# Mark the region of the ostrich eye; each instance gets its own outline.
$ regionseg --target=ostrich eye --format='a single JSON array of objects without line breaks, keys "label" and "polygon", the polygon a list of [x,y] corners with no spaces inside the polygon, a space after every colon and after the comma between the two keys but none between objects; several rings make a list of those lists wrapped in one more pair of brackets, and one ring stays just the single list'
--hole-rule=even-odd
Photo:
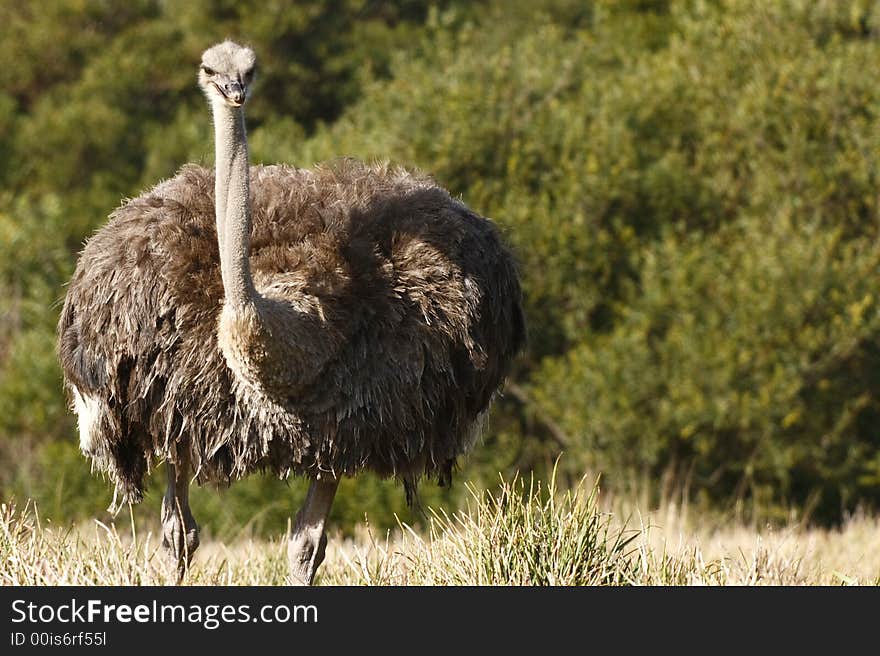
[{"label": "ostrich eye", "polygon": [[214,70],[204,65],[202,65],[202,69],[205,74],[209,76],[213,76],[216,72]]}]

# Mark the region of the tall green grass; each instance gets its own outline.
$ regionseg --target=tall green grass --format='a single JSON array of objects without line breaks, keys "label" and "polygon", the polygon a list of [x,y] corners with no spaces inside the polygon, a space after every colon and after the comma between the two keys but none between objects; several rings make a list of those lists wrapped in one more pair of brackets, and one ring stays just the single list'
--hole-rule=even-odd
[{"label": "tall green grass", "polygon": [[452,514],[432,510],[429,537],[425,540],[409,528],[408,533],[418,546],[421,557],[416,560],[410,576],[421,583],[463,585],[613,585],[630,583],[634,580],[633,543],[639,532],[613,526],[611,515],[598,507],[598,486],[587,487],[584,479],[572,490],[558,492],[555,471],[549,483],[544,485],[532,478],[527,483],[520,478],[502,482],[498,491],[480,491],[468,485],[471,497],[466,509]]}]

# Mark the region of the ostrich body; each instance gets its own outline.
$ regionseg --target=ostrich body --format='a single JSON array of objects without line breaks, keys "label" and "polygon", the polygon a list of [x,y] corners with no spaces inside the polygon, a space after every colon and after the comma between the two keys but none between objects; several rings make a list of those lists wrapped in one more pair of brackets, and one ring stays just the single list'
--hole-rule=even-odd
[{"label": "ostrich body", "polygon": [[122,502],[142,499],[145,475],[155,461],[166,460],[169,483],[162,507],[164,541],[182,575],[198,543],[198,528],[187,503],[189,480],[227,482],[258,470],[307,476],[313,480],[290,541],[291,583],[310,583],[323,557],[325,521],[340,477],[368,470],[403,481],[410,498],[420,477],[428,476],[448,485],[456,458],[470,448],[480,423],[524,339],[519,283],[513,261],[492,222],[475,214],[426,177],[400,169],[345,160],[307,170],[286,166],[249,166],[243,109],[256,64],[252,50],[227,41],[204,52],[198,79],[210,102],[215,127],[216,171],[192,165],[117,209],[85,246],[68,289],[59,325],[59,352],[66,385],[78,416],[81,450],[114,481]]}]

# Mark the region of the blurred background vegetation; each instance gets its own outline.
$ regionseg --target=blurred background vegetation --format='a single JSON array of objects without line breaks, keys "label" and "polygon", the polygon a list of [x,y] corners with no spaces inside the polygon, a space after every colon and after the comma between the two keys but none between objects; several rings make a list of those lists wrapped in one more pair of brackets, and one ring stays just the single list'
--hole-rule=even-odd
[{"label": "blurred background vegetation", "polygon": [[[707,511],[734,511],[763,520],[796,517],[831,524],[858,508],[875,509],[880,501],[880,68],[880,10],[869,0],[497,0],[489,2],[429,0],[199,0],[183,3],[154,0],[53,0],[42,3],[0,2],[0,283],[0,497],[35,498],[44,514],[59,521],[100,516],[111,494],[78,453],[74,419],[65,407],[54,343],[59,305],[82,243],[124,198],[136,195],[188,161],[212,163],[209,113],[194,81],[201,50],[227,36],[253,45],[262,69],[248,113],[253,161],[305,165],[342,155],[395,160],[428,171],[464,201],[502,226],[522,265],[531,343],[460,477],[493,486],[499,472],[547,471],[561,452],[561,475],[573,482],[585,472],[601,472],[605,488],[683,494]],[[194,490],[194,512],[208,531],[279,531],[304,494],[304,482],[255,477],[222,492]],[[368,518],[376,527],[413,518],[395,484],[367,477],[346,482],[333,510],[338,527]],[[466,493],[460,484],[447,493],[425,484],[425,502],[455,506]],[[154,476],[153,492],[138,513],[155,516],[162,476]]]}]

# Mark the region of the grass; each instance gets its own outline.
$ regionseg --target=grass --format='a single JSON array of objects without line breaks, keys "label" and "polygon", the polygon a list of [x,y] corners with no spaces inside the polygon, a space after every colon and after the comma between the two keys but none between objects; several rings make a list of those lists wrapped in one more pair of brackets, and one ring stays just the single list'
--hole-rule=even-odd
[{"label": "grass", "polygon": [[[519,479],[503,481],[496,492],[472,490],[469,506],[453,514],[429,510],[429,529],[423,534],[402,523],[398,529],[377,537],[365,522],[353,538],[332,538],[316,583],[326,585],[875,585],[880,581],[880,555],[874,547],[880,540],[880,519],[856,515],[837,530],[793,526],[776,530],[696,517],[671,502],[647,514],[627,505],[622,499],[600,499],[598,488],[583,482],[572,490],[559,491],[553,478],[548,485]],[[173,583],[173,575],[164,558],[156,532],[137,533],[132,517],[127,523],[60,527],[42,521],[32,503],[17,506],[11,502],[0,506],[0,585],[160,585]],[[194,585],[283,585],[287,564],[284,537],[273,540],[239,540],[230,544],[208,541],[198,551],[185,582]]]}]

